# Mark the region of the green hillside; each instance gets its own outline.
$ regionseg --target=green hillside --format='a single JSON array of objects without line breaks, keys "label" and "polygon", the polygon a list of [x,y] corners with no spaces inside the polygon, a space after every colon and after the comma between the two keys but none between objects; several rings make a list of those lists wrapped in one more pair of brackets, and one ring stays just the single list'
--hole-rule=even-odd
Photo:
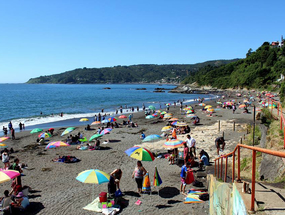
[{"label": "green hillside", "polygon": [[279,79],[281,74],[285,74],[285,47],[273,47],[267,42],[266,42],[254,52],[250,49],[246,55],[246,58],[218,67],[217,66],[209,65],[200,69],[200,70],[193,75],[186,77],[182,82],[182,84],[188,84],[196,82],[201,86],[210,86],[220,88],[261,88],[265,89],[274,83]]},{"label": "green hillside", "polygon": [[87,68],[77,69],[59,74],[52,75],[46,76],[41,76],[36,78],[32,78],[26,83],[44,83],[67,84],[85,84],[108,83],[132,83],[136,82],[147,83],[178,83],[182,80],[189,74],[193,74],[201,68],[205,67],[206,65],[210,65],[214,67],[224,65],[238,60],[237,58],[232,60],[222,60],[208,61],[203,63],[193,64],[177,64],[161,65],[147,64],[127,66],[118,66],[102,68]]}]

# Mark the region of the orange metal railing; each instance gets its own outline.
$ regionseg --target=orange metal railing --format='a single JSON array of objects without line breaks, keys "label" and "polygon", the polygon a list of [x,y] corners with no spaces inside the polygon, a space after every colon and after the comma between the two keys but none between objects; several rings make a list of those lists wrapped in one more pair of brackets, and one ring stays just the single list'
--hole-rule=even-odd
[{"label": "orange metal railing", "polygon": [[[237,168],[237,181],[241,183],[240,170],[240,148],[245,148],[251,150],[252,150],[252,176],[251,180],[252,180],[251,196],[251,200],[250,211],[254,211],[255,188],[256,168],[256,152],[266,153],[271,155],[285,158],[285,152],[276,151],[262,148],[258,147],[249,146],[241,144],[237,144],[237,145],[233,151],[233,152],[227,154],[215,159],[214,161],[215,163],[215,169],[214,173],[215,177],[222,179],[223,179],[224,182],[227,182],[227,177],[228,173],[227,168],[228,170],[228,158],[231,157],[233,158],[232,167],[232,182],[234,182],[235,178],[235,154],[237,150],[237,163],[238,161]],[[225,159],[225,165],[224,178],[223,176],[223,159]]]},{"label": "orange metal railing", "polygon": [[[240,163],[241,165],[240,158],[240,148],[245,148],[251,150],[252,150],[252,179],[251,177],[252,183],[251,201],[250,210],[254,211],[255,188],[256,170],[256,152],[266,153],[271,155],[285,158],[285,152],[276,151],[262,148],[258,147],[244,145],[242,144],[242,140],[241,138],[241,143],[238,144],[232,152],[215,159],[214,161],[215,163],[215,169],[214,173],[215,177],[222,179],[223,179],[224,182],[227,182],[228,171],[228,157],[232,157],[233,162],[232,163],[232,182],[234,182],[235,178],[235,172],[236,164],[235,166],[236,154],[236,150],[237,152],[237,182],[241,182],[240,171]],[[277,115],[279,116],[280,122],[280,127],[281,131],[283,128],[284,142],[284,149],[285,147],[285,119],[283,115],[281,103],[269,97],[267,98],[268,106],[269,108],[269,104],[273,105],[273,102],[277,103]],[[223,159],[225,159],[225,165],[224,178],[223,176]],[[272,109],[271,107],[271,115],[272,113],[273,107]]]}]

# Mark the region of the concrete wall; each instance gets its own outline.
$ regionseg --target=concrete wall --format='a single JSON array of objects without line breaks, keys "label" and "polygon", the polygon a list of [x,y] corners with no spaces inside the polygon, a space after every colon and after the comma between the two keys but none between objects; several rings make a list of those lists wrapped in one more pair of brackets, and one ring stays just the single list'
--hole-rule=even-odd
[{"label": "concrete wall", "polygon": [[235,185],[236,184],[225,183],[217,181],[215,177],[213,175],[209,175],[207,176],[208,184],[208,188],[210,197],[209,202],[209,214],[212,215],[231,215],[229,214],[238,215],[242,215],[247,214],[245,206],[243,200],[240,195],[240,194]]}]

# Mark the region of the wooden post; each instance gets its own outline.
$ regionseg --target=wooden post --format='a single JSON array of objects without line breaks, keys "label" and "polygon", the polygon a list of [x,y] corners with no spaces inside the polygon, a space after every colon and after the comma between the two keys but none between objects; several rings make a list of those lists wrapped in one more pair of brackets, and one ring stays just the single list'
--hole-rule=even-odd
[{"label": "wooden post", "polygon": [[223,135],[222,135],[224,139],[224,130],[223,132]]},{"label": "wooden post", "polygon": [[242,137],[240,140],[240,144],[242,144]]},{"label": "wooden post", "polygon": [[254,110],[253,123],[253,145],[254,147],[255,135],[255,116],[256,108],[254,104]]},{"label": "wooden post", "polygon": [[235,120],[233,123],[233,131],[235,131]]},{"label": "wooden post", "polygon": [[255,210],[254,210],[255,194],[255,178],[256,174],[255,176],[256,168],[256,152],[254,149],[252,152],[252,158],[253,156],[252,163],[252,183],[251,198],[251,205],[250,209],[253,213]]},{"label": "wooden post", "polygon": [[218,120],[218,132],[220,132],[220,120]]},{"label": "wooden post", "polygon": [[215,163],[214,174],[215,178],[216,176],[216,166],[217,168],[216,164],[216,160],[215,159]]},{"label": "wooden post", "polygon": [[219,162],[220,164],[219,160],[221,159],[218,159],[218,163],[217,168],[218,166],[217,171],[217,178],[219,178]]}]

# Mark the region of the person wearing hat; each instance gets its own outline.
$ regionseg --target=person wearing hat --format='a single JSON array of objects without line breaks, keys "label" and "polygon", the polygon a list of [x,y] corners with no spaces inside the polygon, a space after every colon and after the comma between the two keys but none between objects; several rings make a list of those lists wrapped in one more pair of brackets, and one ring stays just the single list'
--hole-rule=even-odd
[{"label": "person wearing hat", "polygon": [[10,206],[10,212],[11,214],[15,214],[20,212],[26,209],[29,204],[30,204],[29,201],[28,197],[24,196],[22,192],[19,192],[15,197],[14,201]]}]

